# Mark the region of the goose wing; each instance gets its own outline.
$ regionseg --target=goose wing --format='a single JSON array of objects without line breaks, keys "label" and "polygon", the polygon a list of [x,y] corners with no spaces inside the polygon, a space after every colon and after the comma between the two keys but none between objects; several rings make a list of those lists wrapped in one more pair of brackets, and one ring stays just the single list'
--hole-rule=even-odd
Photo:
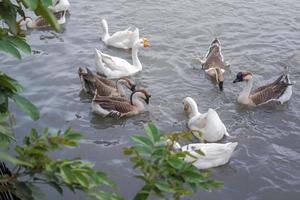
[{"label": "goose wing", "polygon": [[122,43],[127,40],[130,40],[131,36],[132,38],[133,32],[128,30],[130,29],[128,27],[128,29],[121,31],[119,31],[115,33],[111,36],[109,40],[110,40],[111,43],[117,43],[122,42]]},{"label": "goose wing", "polygon": [[214,46],[211,46],[208,53],[206,57],[206,61],[205,66],[207,68],[216,67],[225,68],[225,65],[223,61],[223,57],[221,53],[220,47],[216,45],[212,45]]},{"label": "goose wing", "polygon": [[267,101],[272,101],[278,99],[285,91],[289,85],[289,84],[282,81],[281,82],[277,82],[279,83],[269,85],[269,86],[259,90],[259,91],[250,95],[250,97],[252,100],[256,105],[260,105],[269,102]]},{"label": "goose wing", "polygon": [[116,84],[115,81],[108,79],[103,76],[99,75],[96,75],[96,78],[103,83],[111,87],[116,88]]},{"label": "goose wing", "polygon": [[133,109],[134,111],[134,106],[130,104],[129,100],[125,99],[127,98],[123,98],[113,97],[115,98],[108,97],[104,97],[100,96],[95,99],[94,102],[98,103],[103,109],[110,111],[116,111],[121,113],[123,113],[121,114],[131,112]]},{"label": "goose wing", "polygon": [[251,91],[251,94],[254,94],[259,92],[269,87],[273,87],[271,86],[275,85],[281,81],[284,76],[284,74],[282,74],[282,75],[278,77],[275,81],[269,84],[259,87],[254,90]]},{"label": "goose wing", "polygon": [[130,68],[133,66],[125,60],[120,58],[111,56],[103,53],[101,53],[101,56],[102,62],[106,64],[106,67],[110,68],[112,70],[126,70],[126,68]]}]

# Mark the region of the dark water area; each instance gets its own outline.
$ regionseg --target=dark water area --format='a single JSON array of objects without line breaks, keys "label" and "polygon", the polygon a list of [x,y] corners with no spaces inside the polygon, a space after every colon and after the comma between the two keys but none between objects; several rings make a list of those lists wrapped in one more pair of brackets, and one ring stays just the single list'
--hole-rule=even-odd
[{"label": "dark water area", "polygon": [[[116,191],[127,199],[131,199],[142,185],[140,181],[134,178],[135,173],[127,157],[122,154],[122,148],[131,144],[130,135],[143,132],[143,122],[154,121],[161,130],[169,131],[186,129],[186,117],[182,112],[182,99],[188,95],[195,99],[201,112],[206,112],[208,108],[216,109],[232,137],[221,142],[235,141],[239,143],[229,164],[210,170],[214,178],[224,181],[224,186],[220,189],[215,189],[210,192],[200,190],[194,195],[183,199],[203,199],[207,200],[232,199],[263,200],[267,199],[278,200],[286,199],[293,200],[300,199],[300,88],[300,69],[300,3],[295,0],[273,1],[269,0],[187,1],[127,1],[123,0],[107,1],[89,1],[71,0],[70,15],[60,34],[50,30],[34,30],[29,32],[28,40],[36,54],[27,56],[19,62],[11,57],[1,54],[1,70],[18,79],[25,88],[23,95],[30,99],[40,109],[41,119],[34,123],[12,104],[11,108],[17,117],[16,133],[19,141],[28,133],[29,128],[34,127],[41,129],[46,126],[53,130],[62,129],[69,126],[85,134],[79,148],[67,148],[54,154],[59,157],[78,157],[95,162],[96,167],[108,173],[110,178],[118,184]],[[102,31],[101,18],[107,19],[110,33],[132,26],[139,27],[141,36],[149,38],[151,48],[140,50],[139,55],[144,70],[133,77],[139,86],[147,88],[152,96],[146,112],[138,116],[120,121],[102,118],[93,114],[90,107],[91,99],[80,92],[80,84],[77,73],[78,66],[87,66],[95,71],[94,49],[97,48],[109,54],[131,60],[131,52],[105,46],[100,39]],[[239,105],[236,99],[244,84],[232,84],[237,72],[249,70],[254,73],[254,87],[272,81],[282,72],[285,65],[290,67],[291,80],[294,84],[292,97],[288,104],[274,108],[265,108],[247,109]],[[229,61],[232,67],[225,73],[224,92],[220,92],[216,86],[206,77],[196,58],[205,55],[210,42],[216,37],[220,39],[225,60]],[[77,200],[86,199],[85,194],[66,192],[63,197],[46,187],[47,199],[51,200],[70,199]]]}]

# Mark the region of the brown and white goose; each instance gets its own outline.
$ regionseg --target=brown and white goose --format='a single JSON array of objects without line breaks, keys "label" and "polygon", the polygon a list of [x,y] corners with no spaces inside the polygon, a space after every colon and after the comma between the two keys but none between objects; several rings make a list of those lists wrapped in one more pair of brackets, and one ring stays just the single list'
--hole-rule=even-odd
[{"label": "brown and white goose", "polygon": [[289,79],[289,74],[288,76],[287,72],[284,73],[272,83],[262,86],[256,89],[251,91],[253,83],[253,74],[250,72],[240,72],[236,75],[236,79],[232,83],[240,82],[244,81],[246,84],[244,88],[240,93],[238,97],[237,101],[241,104],[252,106],[271,105],[275,105],[282,104],[290,99],[292,94],[292,85]]},{"label": "brown and white goose", "polygon": [[149,105],[149,98],[152,96],[145,90],[139,89],[141,90],[137,90],[133,91],[129,99],[122,97],[108,97],[100,96],[95,93],[95,95],[92,102],[92,110],[93,112],[102,116],[105,117],[107,116],[117,118],[134,116],[144,111],[144,105],[141,99],[145,101],[147,105],[148,103]]},{"label": "brown and white goose", "polygon": [[[30,18],[32,17],[25,17],[23,20],[19,21],[19,24],[22,26],[26,26],[28,28],[32,29],[39,28],[43,28],[48,27],[50,26],[46,20],[42,17],[41,16],[35,19]],[[66,21],[65,14],[66,16],[66,11],[59,11],[61,12],[53,13],[57,20],[60,25],[64,24]]]},{"label": "brown and white goose", "polygon": [[217,38],[212,41],[212,42],[205,57],[203,59],[199,59],[203,69],[205,69],[205,71],[208,75],[214,79],[215,79],[218,84],[220,90],[222,91],[223,89],[223,83],[224,79],[225,67],[229,66],[229,64],[224,61],[223,56],[221,50],[221,46],[220,42]]},{"label": "brown and white goose", "polygon": [[102,96],[113,96],[118,97],[125,96],[125,92],[123,88],[123,84],[124,85],[129,89],[134,92],[136,86],[133,81],[125,77],[120,78],[116,81],[110,80],[104,77],[95,74],[87,68],[85,68],[79,67],[78,72],[78,74],[80,78],[81,85],[84,91],[90,95],[94,95],[96,90],[97,90],[97,95]]}]

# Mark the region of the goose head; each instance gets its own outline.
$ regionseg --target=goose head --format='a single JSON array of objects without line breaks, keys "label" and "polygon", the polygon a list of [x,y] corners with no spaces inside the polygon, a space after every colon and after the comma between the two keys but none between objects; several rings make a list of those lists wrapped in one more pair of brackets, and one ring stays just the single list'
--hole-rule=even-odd
[{"label": "goose head", "polygon": [[141,89],[133,91],[130,97],[130,101],[133,106],[133,96],[136,96],[142,99],[147,103],[145,104],[149,104],[149,100],[151,96],[147,91],[143,89]]},{"label": "goose head", "polygon": [[118,78],[117,83],[119,83],[124,84],[129,90],[134,91],[135,91],[136,86],[135,84],[132,80],[125,77],[123,77],[119,79]]},{"label": "goose head", "polygon": [[247,72],[238,72],[236,76],[236,79],[232,82],[234,83],[246,81],[250,81],[248,80],[252,79],[253,74],[251,72],[245,71]]},{"label": "goose head", "polygon": [[212,41],[211,46],[221,46],[221,44],[218,38],[216,38]]},{"label": "goose head", "polygon": [[96,80],[92,71],[90,71],[90,69],[86,67],[82,68],[84,67],[79,67],[78,72],[79,77],[81,78],[85,77],[91,82],[95,82]]},{"label": "goose head", "polygon": [[25,18],[19,21],[20,26],[26,26],[30,27],[30,25],[35,21],[30,17],[25,17]]},{"label": "goose head", "polygon": [[188,114],[190,118],[198,114],[199,112],[198,113],[198,108],[196,103],[194,99],[190,97],[186,97],[185,99],[184,97],[183,104],[183,112],[188,113]]},{"label": "goose head", "polygon": [[145,38],[139,39],[134,43],[134,47],[139,48],[140,47],[144,47],[145,48],[149,47],[149,43],[148,39],[144,37]]}]

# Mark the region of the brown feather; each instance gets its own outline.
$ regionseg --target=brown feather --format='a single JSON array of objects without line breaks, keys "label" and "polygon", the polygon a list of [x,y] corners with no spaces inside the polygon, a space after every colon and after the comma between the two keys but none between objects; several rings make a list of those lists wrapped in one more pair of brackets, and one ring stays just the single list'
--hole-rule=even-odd
[{"label": "brown feather", "polygon": [[284,75],[283,73],[280,77],[279,75],[279,78],[278,78],[273,82],[269,84],[259,87],[253,90],[252,90],[250,94],[254,94],[263,90],[269,87],[273,87],[272,86],[277,84],[277,83],[281,81]]},{"label": "brown feather", "polygon": [[204,65],[204,69],[214,68],[215,67],[219,67],[223,69],[225,68],[225,64],[222,60],[222,57],[220,53],[220,47],[217,45],[212,45],[209,50],[209,52],[206,58],[206,61]]},{"label": "brown feather", "polygon": [[275,100],[279,98],[284,92],[289,85],[289,84],[282,81],[281,82],[277,82],[277,83],[272,85],[272,84],[268,87],[263,88],[258,91],[260,92],[253,93],[250,97],[254,104],[258,105],[262,104],[271,100]]}]

